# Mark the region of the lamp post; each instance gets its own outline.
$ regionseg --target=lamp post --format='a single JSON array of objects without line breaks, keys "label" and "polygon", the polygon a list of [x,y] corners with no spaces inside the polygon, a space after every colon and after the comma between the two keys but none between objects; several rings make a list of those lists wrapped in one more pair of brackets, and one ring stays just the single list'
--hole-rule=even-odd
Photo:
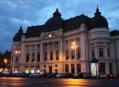
[{"label": "lamp post", "polygon": [[21,52],[18,48],[17,50],[14,51],[15,54],[17,59],[16,60],[18,61],[16,61],[18,64],[16,65],[18,65],[15,71],[15,73],[18,73],[20,66],[19,68],[19,63],[18,63],[19,61],[19,56]]},{"label": "lamp post", "polygon": [[8,72],[7,63],[8,65],[8,60],[6,58],[3,60],[5,64],[4,72],[6,72],[4,73]]},{"label": "lamp post", "polygon": [[5,57],[4,61],[6,69],[7,67],[7,65],[8,61]]},{"label": "lamp post", "polygon": [[71,44],[71,49],[74,50],[77,48],[77,45],[75,41],[74,40]]},{"label": "lamp post", "polygon": [[[76,51],[77,47],[76,41],[72,41],[71,46],[71,51],[72,59],[74,59],[76,55]],[[76,73],[76,69],[75,66],[73,68],[75,69],[71,72],[73,73]]]},{"label": "lamp post", "polygon": [[98,71],[98,60],[96,58],[92,58],[91,63],[91,75],[95,77],[97,77]]}]

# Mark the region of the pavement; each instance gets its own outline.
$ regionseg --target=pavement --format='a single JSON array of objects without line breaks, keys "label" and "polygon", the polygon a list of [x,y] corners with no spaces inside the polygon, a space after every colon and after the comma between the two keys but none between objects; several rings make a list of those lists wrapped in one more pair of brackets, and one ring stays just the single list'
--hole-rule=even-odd
[{"label": "pavement", "polygon": [[119,80],[113,80],[97,79],[49,79],[33,78],[27,78],[11,77],[0,77],[0,87],[119,87]]}]

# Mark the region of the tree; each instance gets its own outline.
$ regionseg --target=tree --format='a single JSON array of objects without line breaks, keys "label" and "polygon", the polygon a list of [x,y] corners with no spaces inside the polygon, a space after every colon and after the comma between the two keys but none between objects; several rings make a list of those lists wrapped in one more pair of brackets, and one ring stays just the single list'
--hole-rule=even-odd
[{"label": "tree", "polygon": [[7,65],[4,63],[4,59],[7,59],[8,63],[6,64],[9,65],[10,64],[11,54],[11,52],[10,51],[6,51],[3,53],[0,52],[0,68],[3,68]]}]

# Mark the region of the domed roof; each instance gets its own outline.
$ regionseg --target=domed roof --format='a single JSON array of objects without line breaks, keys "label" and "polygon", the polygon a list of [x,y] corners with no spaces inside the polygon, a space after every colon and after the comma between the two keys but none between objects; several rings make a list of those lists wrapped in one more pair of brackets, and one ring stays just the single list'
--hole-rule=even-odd
[{"label": "domed roof", "polygon": [[80,25],[83,24],[85,24],[89,29],[89,26],[88,26],[90,22],[90,18],[87,16],[83,14],[78,16],[77,16],[73,18],[66,20],[65,21],[65,31],[67,31],[71,29],[72,31],[72,29],[76,29],[80,28]]},{"label": "domed roof", "polygon": [[56,10],[53,14],[53,18],[52,16],[45,24],[47,26],[53,26],[53,25],[57,26],[61,26],[63,21],[64,21],[61,16],[60,12],[59,12],[57,8]]},{"label": "domed roof", "polygon": [[14,42],[21,41],[21,38],[23,34],[24,34],[21,26],[20,27],[19,31],[15,34],[15,35],[13,39]]},{"label": "domed roof", "polygon": [[119,36],[119,30],[114,30],[112,31],[111,32],[111,36]]},{"label": "domed roof", "polygon": [[102,27],[108,28],[108,23],[105,17],[102,16],[100,10],[99,12],[98,6],[95,14],[96,15],[92,18],[91,22],[92,26],[92,28],[104,28]]}]

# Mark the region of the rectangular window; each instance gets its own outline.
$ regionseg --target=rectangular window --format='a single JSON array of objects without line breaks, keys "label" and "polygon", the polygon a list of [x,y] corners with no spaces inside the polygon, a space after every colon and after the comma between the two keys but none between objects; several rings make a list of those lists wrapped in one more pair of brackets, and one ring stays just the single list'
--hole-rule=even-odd
[{"label": "rectangular window", "polygon": [[112,74],[113,72],[112,67],[112,63],[109,63],[109,74]]},{"label": "rectangular window", "polygon": [[79,64],[77,64],[77,73],[81,72],[81,65]]},{"label": "rectangular window", "polygon": [[69,59],[69,51],[70,50],[66,49],[66,59]]},{"label": "rectangular window", "polygon": [[43,49],[47,49],[47,43],[43,43]]},{"label": "rectangular window", "polygon": [[56,60],[60,59],[59,58],[59,51],[60,50],[56,49]]},{"label": "rectangular window", "polygon": [[52,73],[52,66],[49,66],[49,73]]},{"label": "rectangular window", "polygon": [[46,71],[44,68],[44,73],[45,75]]},{"label": "rectangular window", "polygon": [[39,69],[41,67],[38,65],[36,65],[36,69]]},{"label": "rectangular window", "polygon": [[49,42],[49,44],[48,42],[49,46],[53,46],[53,42]]},{"label": "rectangular window", "polygon": [[37,48],[40,49],[40,44],[37,44]]},{"label": "rectangular window", "polygon": [[95,56],[95,50],[93,49],[91,49],[92,54],[92,58],[96,57]]},{"label": "rectangular window", "polygon": [[109,58],[110,56],[110,50],[111,49],[107,48],[107,54]]},{"label": "rectangular window", "polygon": [[55,41],[54,44],[56,46],[60,45],[59,44],[59,41]]},{"label": "rectangular window", "polygon": [[75,57],[75,51],[73,50],[71,50],[71,58],[74,59]]},{"label": "rectangular window", "polygon": [[16,56],[15,61],[15,63],[18,63],[18,56]]},{"label": "rectangular window", "polygon": [[50,60],[53,60],[53,50],[50,50]]},{"label": "rectangular window", "polygon": [[65,46],[68,46],[68,40],[65,40]]},{"label": "rectangular window", "polygon": [[65,72],[68,73],[69,73],[69,65],[67,63],[65,66]]},{"label": "rectangular window", "polygon": [[27,53],[26,56],[26,62],[29,62],[29,53]]},{"label": "rectangular window", "polygon": [[71,73],[73,73],[74,75],[75,71],[75,65],[73,64],[71,64]]},{"label": "rectangular window", "polygon": [[37,62],[41,61],[40,60],[40,52],[38,52],[37,55]]},{"label": "rectangular window", "polygon": [[103,49],[104,48],[99,48],[99,57],[103,57],[104,56]]},{"label": "rectangular window", "polygon": [[58,73],[57,69],[55,69],[55,73]]},{"label": "rectangular window", "polygon": [[40,51],[40,44],[37,44],[37,51]]},{"label": "rectangular window", "polygon": [[36,54],[32,53],[32,62],[36,61],[35,60],[35,55]]},{"label": "rectangular window", "polygon": [[99,73],[101,74],[105,74],[105,63],[99,63]]},{"label": "rectangular window", "polygon": [[47,58],[47,51],[45,51],[44,54],[44,59],[46,62]]},{"label": "rectangular window", "polygon": [[81,57],[80,48],[78,48],[77,51],[77,59],[79,59]]}]

